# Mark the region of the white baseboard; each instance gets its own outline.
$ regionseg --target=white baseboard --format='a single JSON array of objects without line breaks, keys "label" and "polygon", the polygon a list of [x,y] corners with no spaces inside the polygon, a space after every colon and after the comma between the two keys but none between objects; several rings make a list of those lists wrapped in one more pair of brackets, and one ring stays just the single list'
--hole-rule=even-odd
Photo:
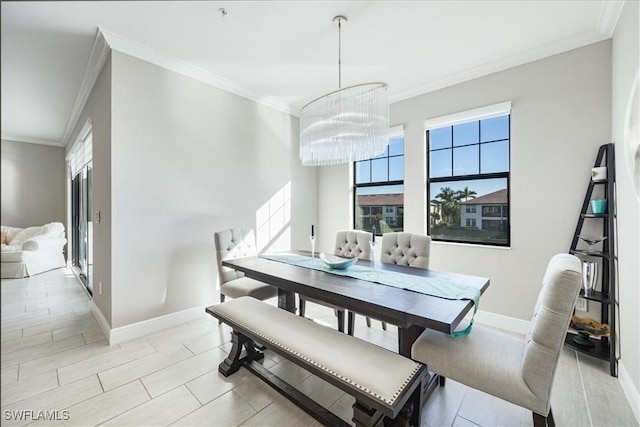
[{"label": "white baseboard", "polygon": [[139,322],[116,328],[111,328],[99,309],[91,299],[90,307],[93,314],[108,340],[109,344],[112,345],[152,333],[198,319],[206,318],[205,310],[205,306],[192,308],[149,319]]},{"label": "white baseboard", "polygon": [[636,420],[640,425],[640,394],[638,390],[635,386],[622,360],[620,360],[618,364],[618,378],[620,382],[626,397],[634,414]]},{"label": "white baseboard", "polygon": [[528,332],[530,322],[516,318],[479,310],[475,316],[475,322],[481,324],[491,327],[501,329],[510,332],[526,335]]},{"label": "white baseboard", "polygon": [[90,310],[94,317],[97,321],[99,325],[105,336],[109,340],[111,328],[108,322],[100,310],[95,303],[93,299],[90,299]]}]

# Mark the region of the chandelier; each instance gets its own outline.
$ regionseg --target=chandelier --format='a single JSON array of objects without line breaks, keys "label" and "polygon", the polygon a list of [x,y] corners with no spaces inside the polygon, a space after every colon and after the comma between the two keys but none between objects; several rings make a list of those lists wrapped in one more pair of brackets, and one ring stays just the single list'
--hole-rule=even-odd
[{"label": "chandelier", "polygon": [[372,158],[384,153],[388,144],[389,118],[389,108],[387,91],[388,84],[380,82],[364,83],[341,88],[341,26],[348,21],[345,16],[335,16],[332,21],[338,24],[338,90],[331,92],[308,103],[300,110],[300,158],[303,165],[319,166],[346,163]]}]

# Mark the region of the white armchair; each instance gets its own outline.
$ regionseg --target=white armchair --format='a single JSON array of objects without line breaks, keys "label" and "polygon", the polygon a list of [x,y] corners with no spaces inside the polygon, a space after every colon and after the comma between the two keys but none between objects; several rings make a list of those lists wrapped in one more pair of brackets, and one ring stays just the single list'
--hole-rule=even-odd
[{"label": "white armchair", "polygon": [[42,226],[20,228],[5,226],[1,226],[1,263],[0,274],[1,278],[23,278],[57,268],[64,267],[66,263],[63,252],[66,242],[64,226],[61,222],[53,222]]}]

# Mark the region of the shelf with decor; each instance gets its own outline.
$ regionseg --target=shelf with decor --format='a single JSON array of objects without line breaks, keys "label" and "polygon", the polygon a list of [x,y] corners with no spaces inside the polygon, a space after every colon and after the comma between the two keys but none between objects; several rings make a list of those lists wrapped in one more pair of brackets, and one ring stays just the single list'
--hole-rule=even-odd
[{"label": "shelf with decor", "polygon": [[574,342],[575,337],[580,336],[579,331],[570,328],[565,339],[565,344],[585,354],[604,360],[609,360],[611,356],[611,348],[610,341],[607,336],[597,336],[589,335],[588,339],[592,346],[578,345]]},{"label": "shelf with decor", "polygon": [[609,368],[611,376],[617,376],[616,327],[617,306],[615,287],[615,263],[617,259],[615,252],[615,164],[613,144],[604,144],[599,148],[575,230],[569,251],[583,260],[583,288],[578,297],[600,305],[599,319],[583,318],[574,315],[569,329],[566,334],[565,344],[583,353],[609,362]]}]

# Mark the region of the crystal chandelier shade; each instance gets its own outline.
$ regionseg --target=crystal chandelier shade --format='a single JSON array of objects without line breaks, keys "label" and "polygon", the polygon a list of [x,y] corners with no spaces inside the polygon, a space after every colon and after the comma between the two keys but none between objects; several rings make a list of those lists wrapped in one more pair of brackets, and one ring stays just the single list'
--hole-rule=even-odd
[{"label": "crystal chandelier shade", "polygon": [[[303,165],[319,166],[347,163],[372,158],[384,153],[388,144],[389,120],[388,87],[386,83],[374,82],[354,85],[331,92],[310,102],[300,110],[300,158]],[[336,17],[339,29],[342,22],[347,22],[345,17]],[[339,82],[341,61],[339,57]]]},{"label": "crystal chandelier shade", "polygon": [[389,111],[387,88],[385,83],[376,82],[355,85],[333,92],[313,101],[302,108],[300,118],[300,159],[304,165],[331,165],[367,159],[382,154],[388,145]]}]

